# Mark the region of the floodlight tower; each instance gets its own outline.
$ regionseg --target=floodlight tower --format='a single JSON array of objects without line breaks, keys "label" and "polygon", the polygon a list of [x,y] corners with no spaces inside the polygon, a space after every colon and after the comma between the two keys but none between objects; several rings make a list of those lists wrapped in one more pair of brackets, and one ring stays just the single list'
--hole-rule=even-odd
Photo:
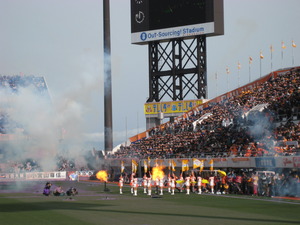
[{"label": "floodlight tower", "polygon": [[112,96],[111,73],[111,54],[110,31],[110,13],[109,0],[104,0],[103,3],[103,13],[104,47],[104,128],[105,154],[107,154],[107,152],[112,151],[113,144],[112,127]]}]

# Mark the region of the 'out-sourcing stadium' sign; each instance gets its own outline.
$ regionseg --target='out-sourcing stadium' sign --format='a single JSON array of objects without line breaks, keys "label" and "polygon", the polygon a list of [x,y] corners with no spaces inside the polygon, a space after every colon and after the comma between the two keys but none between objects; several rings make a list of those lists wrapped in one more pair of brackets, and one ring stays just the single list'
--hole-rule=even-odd
[{"label": "'out-sourcing stadium' sign", "polygon": [[146,44],[151,41],[167,40],[174,38],[187,38],[199,35],[205,35],[209,36],[222,35],[224,34],[223,0],[176,0],[178,1],[170,0],[131,0],[131,42],[137,44]]}]

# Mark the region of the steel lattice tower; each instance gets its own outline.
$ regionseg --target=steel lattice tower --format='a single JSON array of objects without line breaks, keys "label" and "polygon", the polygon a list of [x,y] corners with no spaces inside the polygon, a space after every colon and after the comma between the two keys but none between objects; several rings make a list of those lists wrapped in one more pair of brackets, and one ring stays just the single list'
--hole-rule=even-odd
[{"label": "steel lattice tower", "polygon": [[201,36],[197,36],[192,39],[174,39],[167,42],[151,42],[148,44],[149,50],[149,98],[146,102],[159,102],[168,98],[173,101],[181,100],[185,100],[187,97],[199,99],[206,98],[207,87],[206,44],[206,37],[202,34]]}]

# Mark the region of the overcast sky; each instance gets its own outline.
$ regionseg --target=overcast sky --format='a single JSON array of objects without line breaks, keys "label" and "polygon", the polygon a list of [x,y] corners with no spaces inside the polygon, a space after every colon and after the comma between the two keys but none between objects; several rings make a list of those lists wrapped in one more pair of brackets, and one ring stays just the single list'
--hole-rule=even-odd
[{"label": "overcast sky", "polygon": [[[45,77],[54,104],[58,110],[63,102],[72,102],[72,106],[57,112],[67,117],[76,114],[72,123],[79,123],[81,131],[93,140],[99,142],[96,147],[100,149],[104,149],[103,140],[104,120],[103,109],[104,105],[103,84],[103,0],[0,0],[0,75],[15,75],[20,74],[41,76]],[[259,55],[261,50],[264,56],[262,63],[262,75],[271,72],[271,60],[270,45],[273,45],[272,61],[273,69],[292,66],[292,58],[296,67],[300,64],[300,32],[299,27],[300,15],[299,11],[300,5],[300,0],[224,0],[225,35],[207,38],[208,88],[208,98],[212,98],[227,91],[227,76],[229,76],[228,86],[230,90],[238,87],[238,73],[240,85],[246,84],[249,79],[249,55],[254,59],[251,68],[252,81],[260,76],[260,64]],[[145,130],[146,124],[143,112],[143,106],[148,97],[148,50],[146,45],[132,45],[130,38],[130,0],[110,0],[111,14],[111,33],[113,112],[113,121],[114,145],[122,143],[127,138]],[[297,44],[297,48],[291,48],[292,39]],[[286,46],[282,54],[281,44],[282,40]],[[241,65],[241,70],[237,71],[238,61]],[[226,75],[226,67],[230,69],[230,74]],[[215,77],[216,72],[218,76],[217,81]]]}]

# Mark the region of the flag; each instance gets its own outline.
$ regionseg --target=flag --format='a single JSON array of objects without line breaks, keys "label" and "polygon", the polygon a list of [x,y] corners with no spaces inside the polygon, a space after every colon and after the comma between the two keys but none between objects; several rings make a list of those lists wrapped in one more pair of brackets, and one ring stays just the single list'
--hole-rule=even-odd
[{"label": "flag", "polygon": [[226,176],[227,175],[225,171],[218,170],[217,172],[222,176]]},{"label": "flag", "polygon": [[176,164],[174,160],[171,160],[171,165],[172,171],[175,171]]},{"label": "flag", "polygon": [[207,184],[210,182],[206,179],[202,179],[202,181],[200,182]]},{"label": "flag", "polygon": [[155,159],[155,167],[157,167],[161,166],[164,160],[160,159]]},{"label": "flag", "polygon": [[274,52],[274,49],[272,45],[270,47],[270,51],[273,52]]},{"label": "flag", "polygon": [[147,173],[148,169],[148,165],[147,160],[144,160],[144,173]]},{"label": "flag", "polygon": [[189,160],[182,160],[182,172],[190,170],[189,169]]},{"label": "flag", "polygon": [[190,114],[187,113],[183,114],[183,118],[186,118],[184,119],[189,120],[189,115]]},{"label": "flag", "polygon": [[155,159],[155,167],[156,167],[160,166],[158,164],[158,159]]},{"label": "flag", "polygon": [[121,173],[123,173],[125,168],[124,165],[124,161],[121,161]]},{"label": "flag", "polygon": [[282,40],[281,45],[282,49],[286,49],[286,47],[283,41]]},{"label": "flag", "polygon": [[249,57],[249,64],[252,64],[253,60],[253,59],[250,55]]},{"label": "flag", "polygon": [[213,169],[213,159],[211,159],[209,163],[210,165],[210,171],[214,170]]},{"label": "flag", "polygon": [[260,59],[263,59],[264,57],[262,53],[262,51],[260,51]]},{"label": "flag", "polygon": [[195,169],[201,166],[201,161],[198,159],[193,158],[193,169]]},{"label": "flag", "polygon": [[138,163],[134,160],[132,160],[132,172],[135,173],[137,172]]},{"label": "flag", "polygon": [[170,172],[170,170],[175,171],[176,163],[175,164],[174,160],[169,160],[169,167],[168,168]]},{"label": "flag", "polygon": [[199,112],[199,111],[198,107],[194,107],[194,115],[198,114]]},{"label": "flag", "polygon": [[200,168],[200,172],[202,172],[204,167],[204,160],[201,160]]},{"label": "flag", "polygon": [[292,47],[296,48],[297,46],[293,40],[292,41]]},{"label": "flag", "polygon": [[241,68],[241,65],[239,61],[238,63],[238,70],[242,69]]},{"label": "flag", "polygon": [[226,73],[229,74],[230,72],[228,65],[226,68]]}]

